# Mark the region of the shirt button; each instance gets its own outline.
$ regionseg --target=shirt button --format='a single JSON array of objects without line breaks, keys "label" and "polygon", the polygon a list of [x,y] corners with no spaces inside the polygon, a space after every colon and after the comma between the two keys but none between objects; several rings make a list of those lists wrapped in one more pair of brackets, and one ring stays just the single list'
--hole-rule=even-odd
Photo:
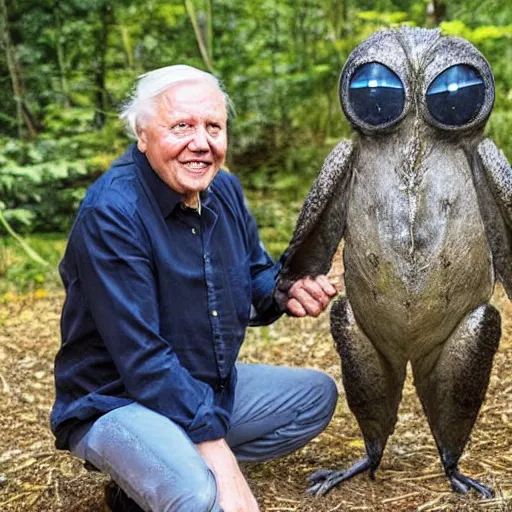
[{"label": "shirt button", "polygon": [[197,232],[195,228],[192,228],[191,230],[193,234],[197,234]]},{"label": "shirt button", "polygon": [[218,315],[218,311],[216,310],[212,310],[211,313],[212,316],[217,317]]}]

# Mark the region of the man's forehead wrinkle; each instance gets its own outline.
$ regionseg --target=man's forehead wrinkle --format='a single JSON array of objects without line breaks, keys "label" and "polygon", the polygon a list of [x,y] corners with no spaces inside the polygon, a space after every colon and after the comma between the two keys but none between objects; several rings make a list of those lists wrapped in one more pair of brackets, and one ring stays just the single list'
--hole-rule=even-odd
[{"label": "man's forehead wrinkle", "polygon": [[220,92],[218,99],[206,102],[200,101],[195,97],[176,98],[175,91],[169,89],[158,98],[158,110],[161,117],[165,119],[191,118],[204,119],[210,119],[225,122],[227,121],[227,111],[224,96]]},{"label": "man's forehead wrinkle", "polygon": [[182,108],[178,109],[172,107],[168,109],[162,109],[160,116],[163,121],[171,122],[184,121],[193,121],[226,123],[227,119],[227,113],[214,110],[206,110],[205,108],[192,110],[187,110]]}]

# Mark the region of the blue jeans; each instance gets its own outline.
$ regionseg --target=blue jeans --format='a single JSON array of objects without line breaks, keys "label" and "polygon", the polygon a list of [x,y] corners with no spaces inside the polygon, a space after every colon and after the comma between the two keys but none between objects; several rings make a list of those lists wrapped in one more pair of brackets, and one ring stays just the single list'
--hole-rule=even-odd
[{"label": "blue jeans", "polygon": [[[220,512],[215,478],[182,428],[167,418],[136,403],[109,412],[80,430],[71,439],[72,452],[108,474],[143,510],[155,512]],[[337,390],[333,379],[321,372],[313,370],[260,365],[238,364],[238,380],[235,391],[235,399],[230,428],[225,439],[239,461],[267,461],[290,453],[303,446],[322,431],[331,419],[337,401]]]}]

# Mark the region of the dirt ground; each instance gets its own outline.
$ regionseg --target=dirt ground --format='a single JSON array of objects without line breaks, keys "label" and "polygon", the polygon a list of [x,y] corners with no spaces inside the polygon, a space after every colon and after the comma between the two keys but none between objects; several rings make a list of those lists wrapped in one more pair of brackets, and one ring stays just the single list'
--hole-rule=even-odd
[{"label": "dirt ground", "polygon": [[[322,498],[306,496],[306,476],[317,469],[346,467],[363,454],[363,445],[357,424],[347,407],[340,383],[340,399],[334,419],[322,435],[296,454],[275,462],[243,467],[263,511],[331,512],[338,511],[474,511],[481,510],[512,511],[512,307],[499,288],[492,301],[503,313],[503,334],[499,351],[496,356],[487,397],[461,463],[464,472],[495,488],[496,499],[483,500],[473,495],[467,496],[454,495],[442,473],[435,446],[409,377],[407,381],[397,427],[389,442],[375,481],[362,474]],[[48,418],[53,399],[53,358],[59,344],[59,317],[63,294],[37,293],[21,297],[6,297],[0,308],[0,512],[53,511],[97,512],[105,510],[102,493],[106,478],[99,474],[87,472],[80,461],[68,454],[54,449],[52,436],[48,428]],[[283,318],[272,327],[250,330],[242,357],[247,361],[321,368],[340,381],[339,359],[333,347],[328,326],[328,315],[324,314],[316,320]]]}]

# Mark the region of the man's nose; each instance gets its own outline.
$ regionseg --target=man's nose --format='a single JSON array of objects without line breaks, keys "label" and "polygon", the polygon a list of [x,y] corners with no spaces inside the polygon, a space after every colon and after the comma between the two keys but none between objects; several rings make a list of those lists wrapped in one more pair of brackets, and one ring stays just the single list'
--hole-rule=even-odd
[{"label": "man's nose", "polygon": [[208,135],[204,127],[197,127],[195,131],[192,139],[189,144],[189,149],[192,151],[209,151],[209,146]]}]

